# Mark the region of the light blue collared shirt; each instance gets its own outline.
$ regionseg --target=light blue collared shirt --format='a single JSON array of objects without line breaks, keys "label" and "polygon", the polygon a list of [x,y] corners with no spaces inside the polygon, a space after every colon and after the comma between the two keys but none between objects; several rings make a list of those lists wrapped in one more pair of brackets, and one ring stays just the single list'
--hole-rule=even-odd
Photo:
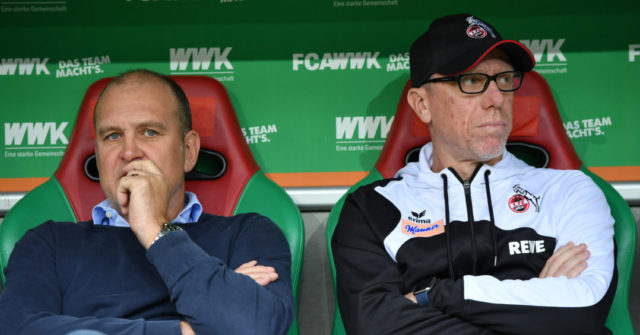
[{"label": "light blue collared shirt", "polygon": [[[116,210],[112,208],[109,200],[106,199],[94,207],[92,211],[92,216],[94,225],[102,225],[124,227],[130,227],[128,222],[118,214]],[[185,200],[186,204],[184,208],[181,212],[171,223],[178,223],[176,224],[197,222],[203,211],[202,206],[194,193],[190,192],[185,192]]]}]

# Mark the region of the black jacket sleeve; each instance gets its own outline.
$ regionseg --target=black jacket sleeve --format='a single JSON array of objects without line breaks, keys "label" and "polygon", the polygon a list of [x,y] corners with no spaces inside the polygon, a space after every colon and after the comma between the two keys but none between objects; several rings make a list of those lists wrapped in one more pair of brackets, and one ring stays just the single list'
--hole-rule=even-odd
[{"label": "black jacket sleeve", "polygon": [[597,303],[591,306],[581,307],[559,307],[495,304],[465,299],[464,297],[463,280],[439,279],[429,293],[430,305],[450,315],[455,316],[473,323],[482,325],[505,334],[531,335],[546,334],[550,335],[555,334],[561,335],[568,334],[611,334],[610,330],[603,326],[614,296],[617,279],[617,271],[614,271],[613,279],[605,296]]},{"label": "black jacket sleeve", "polygon": [[351,195],[345,201],[338,224],[332,238],[332,249],[336,267],[338,303],[347,333],[352,334],[495,334],[493,332],[431,307],[423,307],[403,297],[408,292],[402,292],[402,277],[397,265],[388,255],[379,236],[374,233],[369,224],[369,219]]}]

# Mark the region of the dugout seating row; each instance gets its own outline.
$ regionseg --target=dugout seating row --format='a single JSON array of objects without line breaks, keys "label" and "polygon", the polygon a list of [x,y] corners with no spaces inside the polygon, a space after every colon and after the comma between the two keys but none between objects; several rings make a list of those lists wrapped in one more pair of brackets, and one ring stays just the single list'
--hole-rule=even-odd
[{"label": "dugout seating row", "polygon": [[[186,189],[197,194],[206,212],[222,215],[257,212],[269,217],[282,229],[290,245],[292,256],[292,281],[294,296],[297,300],[304,248],[304,227],[299,210],[283,189],[267,178],[255,161],[242,133],[227,91],[221,83],[212,78],[199,76],[172,76],[174,80],[184,89],[191,106],[194,129],[199,132],[202,142],[200,156],[194,170],[187,175]],[[618,289],[606,324],[615,333],[633,333],[628,307],[630,279],[635,251],[635,221],[626,202],[609,184],[587,170],[578,157],[565,131],[552,94],[545,80],[538,73],[530,72],[527,76],[514,101],[514,129],[509,139],[508,149],[532,165],[563,169],[580,169],[589,175],[601,188],[607,197],[615,220],[615,237],[617,245]],[[112,78],[104,78],[89,86],[82,103],[67,150],[58,168],[48,181],[31,191],[7,213],[0,228],[0,278],[4,283],[4,270],[14,244],[29,229],[49,219],[60,221],[82,221],[90,219],[91,208],[104,198],[99,182],[94,151],[93,109],[100,93]],[[416,159],[418,148],[429,140],[428,128],[418,120],[405,99],[410,85],[407,81],[399,102],[394,121],[379,159],[367,177],[352,187],[347,194],[360,186],[379,179],[392,177],[399,168]],[[344,200],[343,196],[330,212],[326,232],[329,260],[335,288],[335,271],[330,243]],[[345,334],[338,308],[336,304],[332,334]],[[297,315],[288,334],[299,334]]]}]

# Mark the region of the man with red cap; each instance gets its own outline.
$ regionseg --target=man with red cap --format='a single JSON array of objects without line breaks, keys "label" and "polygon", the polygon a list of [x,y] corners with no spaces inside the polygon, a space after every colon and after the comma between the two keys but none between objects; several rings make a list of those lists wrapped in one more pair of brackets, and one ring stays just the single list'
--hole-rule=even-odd
[{"label": "man with red cap", "polygon": [[579,171],[543,169],[530,166],[504,149],[512,126],[513,95],[535,63],[532,53],[519,42],[503,39],[495,28],[472,14],[459,14],[435,19],[427,32],[413,43],[410,53],[412,87],[407,94],[408,102],[422,121],[428,124],[432,140],[421,148],[418,162],[406,164],[395,177],[361,187],[347,197],[331,242],[336,265],[339,308],[348,334],[610,334],[604,325],[615,290],[616,282],[612,218],[604,195],[588,176]]}]

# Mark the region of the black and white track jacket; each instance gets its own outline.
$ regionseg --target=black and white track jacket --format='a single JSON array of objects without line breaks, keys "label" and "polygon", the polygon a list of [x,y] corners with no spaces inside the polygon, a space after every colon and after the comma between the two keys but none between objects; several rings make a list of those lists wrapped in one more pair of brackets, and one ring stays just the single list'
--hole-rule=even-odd
[{"label": "black and white track jacket", "polygon": [[[480,165],[468,182],[462,181],[453,169],[445,169],[437,173],[431,172],[432,148],[430,142],[421,149],[419,162],[409,164],[397,173],[396,178],[379,181],[360,188],[347,197],[331,242],[337,271],[337,287],[339,308],[348,334],[610,334],[604,325],[615,290],[616,282],[612,217],[604,195],[588,176],[579,171],[533,168],[506,151],[496,166]],[[587,268],[575,279],[565,277],[537,278],[548,259],[556,249],[569,242],[586,243],[590,252]],[[411,302],[402,295],[425,287],[433,276],[439,278],[429,294],[429,307],[424,307]]]}]

